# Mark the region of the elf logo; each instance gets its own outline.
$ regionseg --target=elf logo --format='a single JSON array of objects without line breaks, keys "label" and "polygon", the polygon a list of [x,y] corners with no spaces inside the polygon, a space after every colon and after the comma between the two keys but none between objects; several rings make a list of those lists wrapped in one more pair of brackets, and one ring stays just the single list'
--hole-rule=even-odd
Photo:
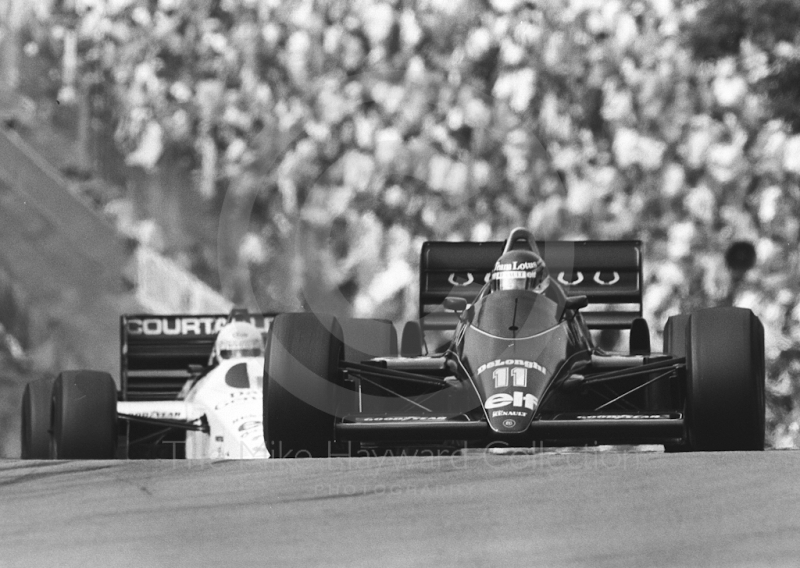
[{"label": "elf logo", "polygon": [[532,410],[537,406],[539,401],[537,397],[529,393],[525,393],[521,391],[516,391],[512,394],[504,393],[495,394],[487,399],[485,406],[488,410],[505,407],[510,405],[514,407],[525,408]]}]

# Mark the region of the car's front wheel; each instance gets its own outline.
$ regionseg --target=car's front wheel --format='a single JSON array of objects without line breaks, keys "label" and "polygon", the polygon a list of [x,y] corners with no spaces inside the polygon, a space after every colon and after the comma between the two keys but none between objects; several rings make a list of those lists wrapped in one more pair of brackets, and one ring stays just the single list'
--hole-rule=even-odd
[{"label": "car's front wheel", "polygon": [[268,352],[265,358],[264,411],[264,435],[268,450],[272,458],[307,457],[327,457],[332,451],[337,393],[337,386],[341,388],[341,373],[338,367],[343,355],[342,330],[335,317],[311,313],[279,314],[271,324],[268,341]]},{"label": "car's front wheel", "polygon": [[693,450],[708,451],[737,450],[763,450],[765,430],[765,380],[764,331],[761,322],[748,308],[710,308],[693,312],[686,327],[687,386],[686,401],[686,416],[689,447]]},{"label": "car's front wheel", "polygon": [[332,316],[308,313],[278,315],[271,325],[265,362],[264,419],[264,435],[268,450],[273,458],[296,457],[321,457],[352,455],[358,448],[351,443],[336,444],[335,423],[344,416],[358,411],[357,394],[351,383],[345,383],[340,364],[342,360],[358,362],[377,356],[397,355],[397,335],[390,321],[364,319],[338,319]]}]

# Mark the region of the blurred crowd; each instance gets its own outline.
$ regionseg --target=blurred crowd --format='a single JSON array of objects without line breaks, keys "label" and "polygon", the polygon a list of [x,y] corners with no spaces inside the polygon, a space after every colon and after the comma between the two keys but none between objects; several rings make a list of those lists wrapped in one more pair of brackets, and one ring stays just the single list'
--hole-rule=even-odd
[{"label": "blurred crowd", "polygon": [[[349,307],[355,315],[408,319],[417,313],[417,257],[423,240],[501,240],[513,226],[526,225],[542,239],[641,239],[645,248],[645,310],[657,346],[667,316],[714,304],[751,307],[766,325],[770,434],[775,447],[800,447],[800,258],[800,136],[774,117],[755,86],[768,72],[770,54],[745,39],[737,55],[699,64],[682,38],[697,16],[699,3],[682,0],[410,0],[73,0],[37,10],[29,25],[25,54],[51,53],[62,61],[69,36],[78,60],[75,79],[112,113],[114,140],[127,165],[153,177],[173,166],[172,156],[188,156],[195,199],[212,211],[229,211],[234,227],[220,228],[214,254],[200,247],[181,252],[202,278],[219,269],[224,292],[235,302],[253,296],[265,310],[296,306],[299,292]],[[123,227],[137,227],[139,239],[167,250],[161,219],[139,217],[124,193],[102,206]],[[734,240],[755,245],[756,265],[744,274],[727,269],[724,254]],[[53,71],[65,97],[63,69]]]}]

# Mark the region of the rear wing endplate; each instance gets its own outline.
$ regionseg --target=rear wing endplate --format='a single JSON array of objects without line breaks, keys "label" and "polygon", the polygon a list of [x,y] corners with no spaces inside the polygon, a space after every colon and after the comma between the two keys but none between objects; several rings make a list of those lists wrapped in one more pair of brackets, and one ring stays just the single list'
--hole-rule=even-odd
[{"label": "rear wing endplate", "polygon": [[[634,319],[642,316],[642,241],[536,241],[551,277],[563,285],[568,296],[586,295],[591,305],[580,312],[591,329],[628,329]],[[424,330],[438,330],[454,329],[459,315],[444,310],[441,304],[446,296],[459,296],[471,303],[484,285],[497,259],[503,251],[504,242],[425,242],[422,247],[420,267],[420,321]]]},{"label": "rear wing endplate", "polygon": [[[136,314],[120,316],[121,372],[121,400],[174,400],[185,383],[192,375],[189,370],[189,365],[207,366],[212,352],[217,333],[229,320],[229,314],[171,315]],[[266,335],[274,314],[249,314],[246,318]]]}]

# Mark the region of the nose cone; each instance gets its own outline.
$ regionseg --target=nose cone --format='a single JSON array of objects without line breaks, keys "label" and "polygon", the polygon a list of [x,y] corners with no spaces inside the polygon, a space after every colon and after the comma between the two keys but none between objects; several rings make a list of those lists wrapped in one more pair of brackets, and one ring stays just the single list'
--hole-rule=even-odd
[{"label": "nose cone", "polygon": [[524,432],[528,427],[538,406],[539,398],[530,392],[510,389],[509,392],[501,392],[493,394],[486,400],[485,407],[488,421],[492,429],[497,432],[510,433]]}]

